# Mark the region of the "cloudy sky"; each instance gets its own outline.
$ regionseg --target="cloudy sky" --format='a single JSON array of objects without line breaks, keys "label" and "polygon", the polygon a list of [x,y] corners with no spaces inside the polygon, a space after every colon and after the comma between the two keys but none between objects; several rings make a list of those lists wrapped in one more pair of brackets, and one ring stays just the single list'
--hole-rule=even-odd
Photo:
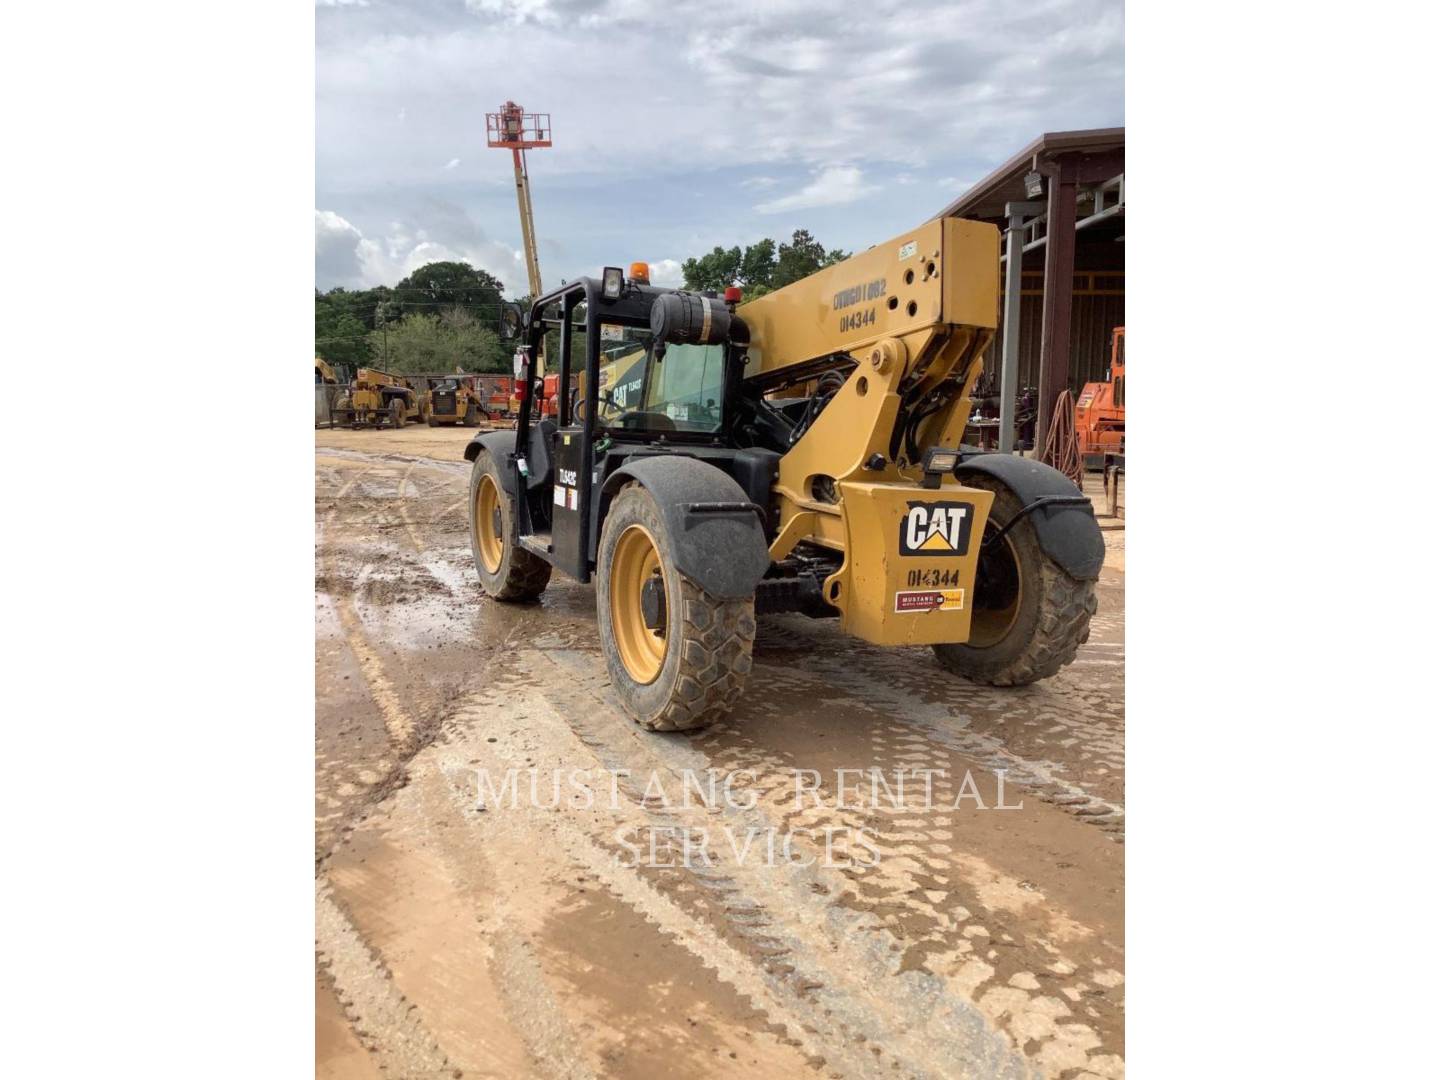
[{"label": "cloudy sky", "polygon": [[1123,124],[1123,4],[1117,0],[977,0],[962,3],[874,0],[866,4],[732,0],[700,5],[656,0],[316,0],[316,284],[321,288],[391,284],[416,267],[438,259],[464,259],[499,276],[516,295],[527,291],[509,154],[485,147],[485,115],[508,99],[552,115],[555,146],[529,154],[542,275],[547,288],[608,265],[650,260],[658,284],[678,284],[678,262],[708,250],[808,228],[828,247],[865,248],[926,219],[1042,131]]}]

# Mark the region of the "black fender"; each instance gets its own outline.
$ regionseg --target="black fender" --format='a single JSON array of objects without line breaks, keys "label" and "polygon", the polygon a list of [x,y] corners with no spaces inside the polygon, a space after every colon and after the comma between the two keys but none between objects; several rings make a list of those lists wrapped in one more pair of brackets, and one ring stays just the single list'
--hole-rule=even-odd
[{"label": "black fender", "polygon": [[596,518],[596,537],[613,497],[625,483],[640,482],[654,498],[665,520],[675,566],[711,596],[723,599],[743,599],[751,596],[771,564],[760,509],[751,502],[741,485],[714,465],[686,456],[656,455],[632,459],[608,477],[600,492],[599,513]]},{"label": "black fender", "polygon": [[516,433],[512,430],[499,430],[476,434],[466,446],[464,456],[467,461],[473,463],[482,450],[488,450],[499,466],[502,480],[508,494],[513,498],[518,498],[518,493],[515,489],[515,472],[509,465],[510,458],[514,453],[516,441]]},{"label": "black fender", "polygon": [[[1079,580],[1098,579],[1105,553],[1104,541],[1090,502],[1066,475],[1051,467],[1035,460],[1000,453],[978,453],[964,456],[955,469],[955,477],[963,483],[967,475],[984,474],[1004,483],[1026,507],[1040,499],[1055,498],[1069,500],[1079,497],[1085,500],[1042,505],[1030,515],[1042,551],[1071,576]],[[996,522],[1001,527],[1008,523]]]}]

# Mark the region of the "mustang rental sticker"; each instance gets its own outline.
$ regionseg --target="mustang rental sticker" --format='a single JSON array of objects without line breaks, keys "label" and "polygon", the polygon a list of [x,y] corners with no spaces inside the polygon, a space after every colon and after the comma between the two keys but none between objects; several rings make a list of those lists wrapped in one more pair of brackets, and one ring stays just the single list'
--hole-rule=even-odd
[{"label": "mustang rental sticker", "polygon": [[896,613],[926,612],[938,610],[958,610],[964,607],[964,589],[952,589],[948,590],[904,590],[895,592],[895,609]]}]

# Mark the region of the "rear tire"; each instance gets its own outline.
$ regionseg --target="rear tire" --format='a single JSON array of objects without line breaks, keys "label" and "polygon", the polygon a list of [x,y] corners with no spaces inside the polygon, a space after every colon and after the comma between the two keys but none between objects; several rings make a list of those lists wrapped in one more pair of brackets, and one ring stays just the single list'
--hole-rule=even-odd
[{"label": "rear tire", "polygon": [[[693,730],[704,727],[727,714],[739,698],[752,665],[751,653],[756,629],[753,598],[726,600],[711,596],[675,567],[663,516],[650,493],[634,483],[618,493],[606,516],[599,545],[596,593],[601,646],[613,686],[624,708],[642,727],[655,731]],[[645,627],[640,602],[641,582],[658,574],[662,580],[665,603],[663,628],[656,632]]]},{"label": "rear tire", "polygon": [[[963,644],[939,644],[932,646],[939,662],[945,669],[979,684],[999,686],[1023,686],[1054,675],[1074,660],[1078,647],[1088,639],[1090,621],[1097,609],[1095,582],[1073,578],[1042,550],[1031,516],[1017,523],[991,552],[982,554],[974,591],[970,642]],[[984,533],[987,540],[1024,508],[1018,497],[1005,485],[988,477],[966,477],[967,484],[994,492],[995,498]]]},{"label": "rear tire", "polygon": [[405,423],[405,413],[403,403],[398,399],[393,399],[389,407],[389,413],[392,427],[397,428],[402,428]]},{"label": "rear tire", "polygon": [[522,601],[537,598],[547,586],[551,575],[551,566],[541,558],[519,547],[514,505],[507,493],[497,465],[489,451],[482,450],[475,459],[470,480],[470,534],[472,553],[481,585],[489,596],[502,601]]},{"label": "rear tire", "polygon": [[480,422],[478,410],[472,401],[467,407],[464,416],[464,425],[468,427],[478,427]]}]

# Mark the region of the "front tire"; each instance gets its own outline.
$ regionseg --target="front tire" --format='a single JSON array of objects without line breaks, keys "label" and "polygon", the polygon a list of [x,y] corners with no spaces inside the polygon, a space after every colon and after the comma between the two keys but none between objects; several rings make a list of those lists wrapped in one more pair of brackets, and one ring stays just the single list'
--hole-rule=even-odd
[{"label": "front tire", "polygon": [[403,403],[397,399],[393,399],[389,407],[389,413],[392,427],[397,428],[402,428],[405,424],[405,413]]},{"label": "front tire", "polygon": [[470,480],[470,534],[472,553],[481,585],[489,596],[502,601],[522,601],[537,598],[547,587],[551,574],[551,565],[518,545],[518,531],[513,503],[507,493],[496,462],[489,451],[483,449],[475,459]]},{"label": "front tire", "polygon": [[[977,683],[998,686],[1023,686],[1054,675],[1074,660],[1078,647],[1088,639],[1090,621],[1097,609],[1095,582],[1073,578],[1042,550],[1031,516],[1018,522],[993,549],[982,553],[975,583],[970,641],[963,644],[937,644],[932,647],[940,664],[947,670]],[[988,477],[966,477],[967,484],[994,492],[995,498],[985,529],[986,541],[1024,508],[1018,497],[1004,484]]]},{"label": "front tire", "polygon": [[[618,493],[604,521],[598,554],[597,617],[602,649],[613,686],[624,708],[642,727],[655,731],[698,730],[729,713],[742,692],[750,668],[755,626],[753,597],[731,601],[711,596],[676,568],[663,516],[649,491],[634,483]],[[650,588],[651,617],[659,627],[646,625],[646,581],[654,581]],[[663,592],[663,607],[655,603]]]}]

